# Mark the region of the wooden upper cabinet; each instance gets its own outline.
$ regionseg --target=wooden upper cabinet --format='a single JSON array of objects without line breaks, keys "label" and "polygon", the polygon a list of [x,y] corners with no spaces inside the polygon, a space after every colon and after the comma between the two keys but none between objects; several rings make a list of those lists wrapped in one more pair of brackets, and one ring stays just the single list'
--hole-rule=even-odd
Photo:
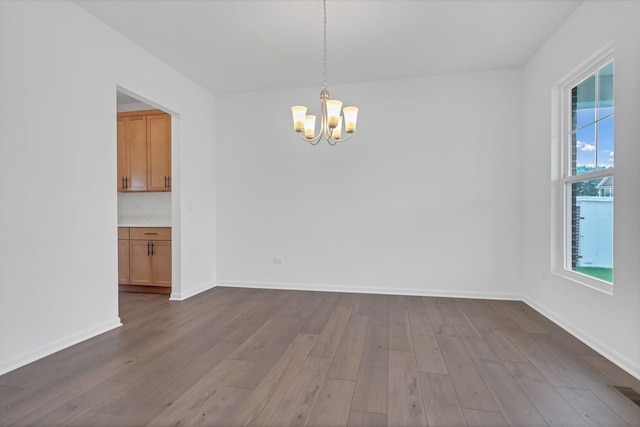
[{"label": "wooden upper cabinet", "polygon": [[148,158],[149,178],[148,191],[170,191],[171,169],[171,116],[166,114],[160,115],[151,115],[147,116],[147,135],[149,143]]},{"label": "wooden upper cabinet", "polygon": [[128,147],[129,175],[128,191],[147,191],[148,168],[147,163],[147,120],[146,116],[140,116],[138,117],[127,117],[128,124],[127,128],[128,132]]},{"label": "wooden upper cabinet", "polygon": [[127,186],[126,187],[125,179],[127,179],[129,173],[128,170],[129,165],[128,158],[127,129],[128,120],[124,117],[118,117],[117,122],[117,187],[118,191],[125,191]]},{"label": "wooden upper cabinet", "polygon": [[118,151],[118,191],[131,192],[171,191],[171,116],[158,110],[147,110],[134,112],[118,113],[117,147]]}]

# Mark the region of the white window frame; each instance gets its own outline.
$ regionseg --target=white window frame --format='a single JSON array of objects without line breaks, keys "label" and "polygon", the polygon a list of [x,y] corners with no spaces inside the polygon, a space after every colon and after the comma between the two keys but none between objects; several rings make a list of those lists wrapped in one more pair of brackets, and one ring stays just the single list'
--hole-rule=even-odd
[{"label": "white window frame", "polygon": [[[555,93],[557,93],[559,117],[556,137],[551,139],[558,141],[560,150],[556,173],[556,203],[551,202],[557,219],[555,230],[560,233],[555,233],[555,250],[552,250],[552,271],[556,274],[577,283],[611,295],[613,294],[614,284],[589,276],[572,270],[571,266],[572,246],[571,242],[572,222],[571,211],[572,207],[571,192],[571,185],[577,182],[613,176],[615,185],[615,167],[597,170],[577,175],[571,175],[572,145],[571,136],[572,110],[571,90],[606,64],[614,60],[614,50],[612,45],[604,48],[576,69],[556,87]],[[613,238],[615,243],[615,221],[614,223]],[[615,213],[615,196],[612,206]],[[616,89],[614,85],[614,101]],[[615,136],[614,138],[614,152],[615,150]],[[614,110],[614,121],[616,115]]]}]

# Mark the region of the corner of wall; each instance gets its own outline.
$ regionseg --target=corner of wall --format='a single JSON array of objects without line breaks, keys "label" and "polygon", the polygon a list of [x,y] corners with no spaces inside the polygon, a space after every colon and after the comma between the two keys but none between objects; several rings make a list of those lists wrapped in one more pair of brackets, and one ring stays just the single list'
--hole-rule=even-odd
[{"label": "corner of wall", "polygon": [[219,285],[214,282],[209,282],[211,283],[206,283],[194,289],[191,289],[185,292],[172,292],[169,299],[172,301],[182,301],[204,292],[212,289]]},{"label": "corner of wall", "polygon": [[561,316],[548,310],[531,298],[527,296],[523,296],[523,302],[561,327],[575,337],[602,355],[640,381],[640,361],[636,360],[632,360],[609,347],[602,344],[599,340],[588,333],[582,330]]}]

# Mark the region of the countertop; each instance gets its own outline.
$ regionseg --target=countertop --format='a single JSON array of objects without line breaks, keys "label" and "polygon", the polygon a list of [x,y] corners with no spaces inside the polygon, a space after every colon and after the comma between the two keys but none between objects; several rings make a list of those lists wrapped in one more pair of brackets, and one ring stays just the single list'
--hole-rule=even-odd
[{"label": "countertop", "polygon": [[128,217],[122,217],[118,218],[118,227],[171,227],[172,225],[170,217],[152,216],[132,216]]}]

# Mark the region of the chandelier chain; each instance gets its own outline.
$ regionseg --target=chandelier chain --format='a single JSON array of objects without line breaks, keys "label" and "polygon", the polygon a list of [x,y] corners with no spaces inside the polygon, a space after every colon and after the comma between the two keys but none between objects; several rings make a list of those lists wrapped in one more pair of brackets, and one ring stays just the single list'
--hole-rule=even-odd
[{"label": "chandelier chain", "polygon": [[323,16],[324,20],[323,22],[324,28],[323,42],[324,46],[324,65],[323,72],[324,70],[323,79],[323,87],[327,89],[327,15],[326,0],[323,0],[323,6],[324,12]]}]

